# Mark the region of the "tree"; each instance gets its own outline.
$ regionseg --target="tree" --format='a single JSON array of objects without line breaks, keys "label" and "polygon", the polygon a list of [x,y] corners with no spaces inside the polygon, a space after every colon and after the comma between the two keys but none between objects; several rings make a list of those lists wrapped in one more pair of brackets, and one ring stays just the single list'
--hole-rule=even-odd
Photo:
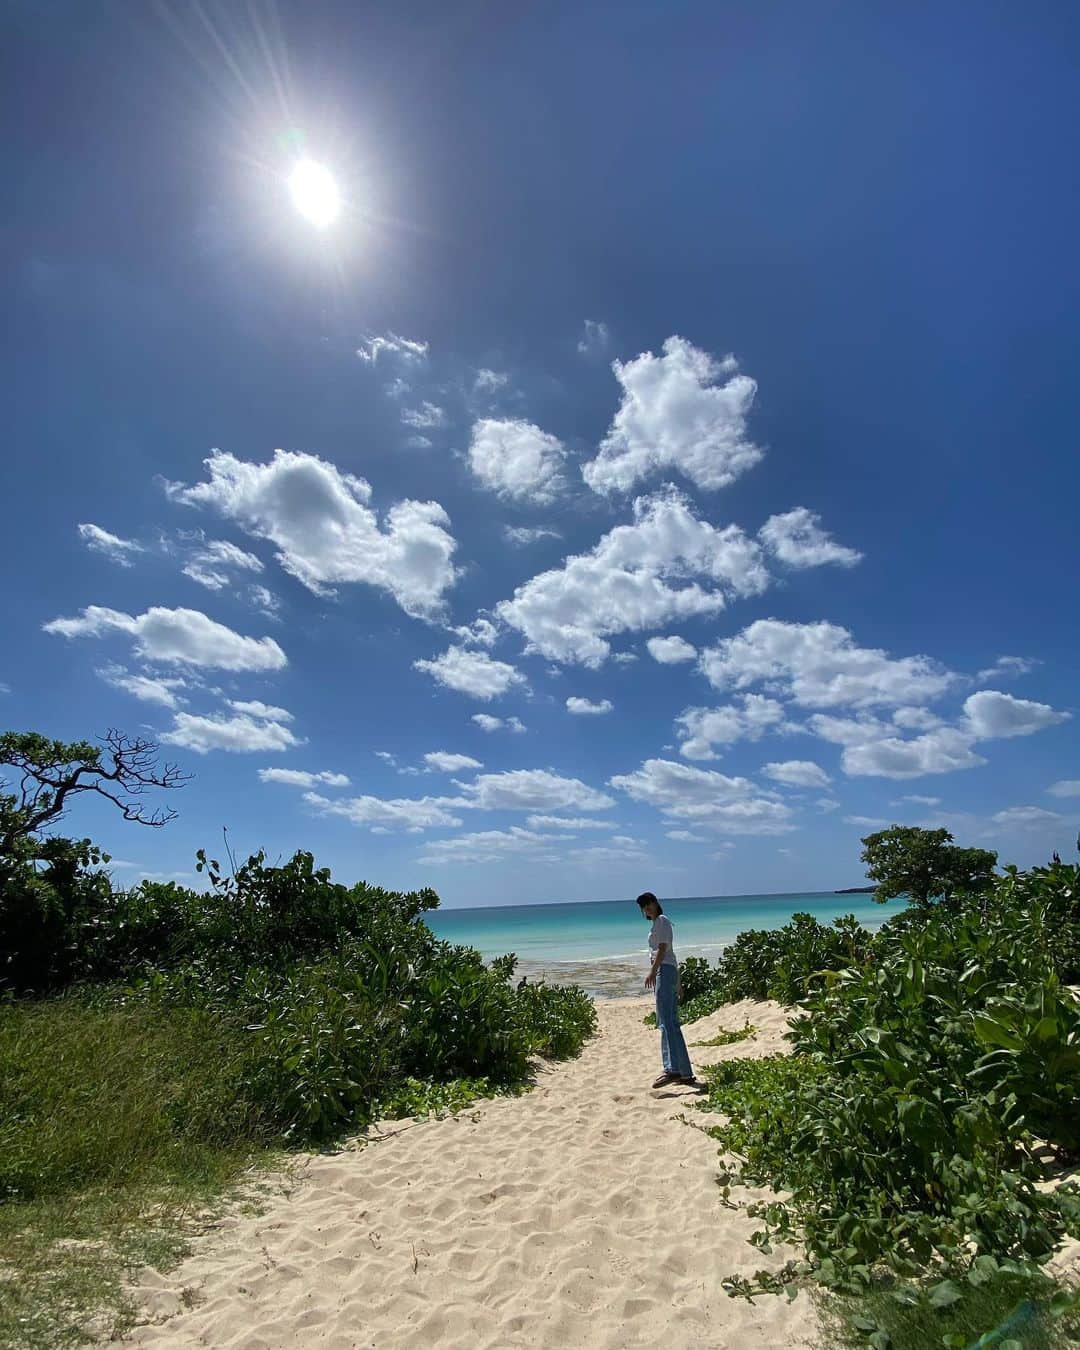
[{"label": "tree", "polygon": [[888,829],[863,837],[862,861],[867,865],[867,876],[878,884],[874,899],[881,903],[898,896],[907,895],[917,904],[924,906],[935,900],[947,901],[957,894],[984,892],[993,882],[998,853],[988,850],[955,846],[950,832],[944,828],[929,830],[911,826],[894,825]]},{"label": "tree", "polygon": [[[41,832],[63,818],[71,798],[90,792],[106,798],[120,808],[125,819],[158,828],[175,817],[173,809],[149,810],[141,799],[147,788],[171,789],[183,785],[190,778],[169,762],[158,768],[156,743],[110,729],[100,746],[87,741],[68,743],[49,739],[35,732],[0,734],[0,766],[9,766],[21,776],[17,793],[0,792],[0,868],[12,863],[49,860],[49,841]],[[0,779],[0,789],[9,785]]]},{"label": "tree", "polygon": [[77,976],[86,934],[96,925],[112,894],[108,875],[98,868],[110,858],[88,839],[73,840],[47,831],[63,819],[72,800],[89,792],[113,802],[128,820],[159,828],[176,815],[171,809],[151,809],[141,798],[150,788],[171,789],[188,780],[172,763],[159,767],[154,742],[110,730],[102,743],[54,741],[33,732],[0,734],[0,767],[16,771],[16,783],[0,778],[0,989],[41,992],[62,986]]}]

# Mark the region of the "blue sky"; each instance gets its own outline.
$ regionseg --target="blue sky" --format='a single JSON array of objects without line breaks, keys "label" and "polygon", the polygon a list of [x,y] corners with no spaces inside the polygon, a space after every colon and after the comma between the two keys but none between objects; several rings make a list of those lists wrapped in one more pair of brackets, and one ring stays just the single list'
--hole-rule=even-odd
[{"label": "blue sky", "polygon": [[[342,878],[437,889],[449,905],[818,889],[860,883],[859,837],[880,822],[938,823],[1023,865],[1072,849],[1080,806],[1075,514],[1078,182],[1073,169],[1080,17],[1074,6],[754,4],[344,5],[148,5],[21,4],[5,10],[7,451],[0,466],[7,576],[0,702],[4,724],[73,739],[119,727],[153,736],[195,779],[173,798],[180,818],[155,833],[91,808],[69,821],[115,853],[119,877],[190,875],[196,847],[217,848],[225,824],[236,851],[310,849]],[[304,158],[328,165],[342,194],[339,218],[318,228],[295,208],[288,177]]]}]

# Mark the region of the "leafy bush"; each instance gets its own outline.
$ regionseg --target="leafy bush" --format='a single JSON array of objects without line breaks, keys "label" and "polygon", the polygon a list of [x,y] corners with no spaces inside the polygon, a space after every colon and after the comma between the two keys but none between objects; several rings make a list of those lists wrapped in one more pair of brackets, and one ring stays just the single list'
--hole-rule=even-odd
[{"label": "leafy bush", "polygon": [[1034,1269],[1052,1253],[1066,1228],[1076,1231],[1080,1205],[1066,1187],[1053,1192],[1038,1185],[1048,1176],[1039,1145],[1046,1140],[1064,1155],[1077,1148],[1076,1102],[1080,1099],[1080,1004],[1060,983],[1058,965],[1073,949],[1060,930],[1076,923],[1077,868],[1059,865],[1022,875],[1011,868],[990,897],[980,896],[967,908],[927,911],[921,924],[888,925],[873,938],[866,963],[836,971],[803,1004],[804,1015],[792,1024],[793,1058],[757,1062],[730,1061],[714,1070],[709,1105],[730,1118],[716,1133],[725,1149],[741,1158],[738,1177],[789,1192],[791,1198],[758,1207],[763,1224],[755,1240],[766,1250],[776,1237],[804,1243],[809,1261],[788,1274],[811,1274],[826,1285],[846,1290],[863,1288],[880,1265],[905,1278],[932,1270],[978,1282],[985,1267],[978,1258],[1012,1262],[1017,1273]]},{"label": "leafy bush", "polygon": [[565,1059],[577,1054],[586,1040],[594,1034],[596,1027],[596,1010],[593,1001],[579,988],[548,985],[544,983],[525,983],[517,989],[517,1014],[519,1023],[529,1035],[532,1052],[548,1058]]}]

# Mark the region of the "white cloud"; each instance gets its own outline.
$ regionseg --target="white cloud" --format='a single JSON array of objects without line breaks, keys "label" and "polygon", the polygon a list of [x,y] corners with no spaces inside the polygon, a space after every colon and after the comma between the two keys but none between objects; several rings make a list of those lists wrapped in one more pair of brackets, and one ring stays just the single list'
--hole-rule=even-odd
[{"label": "white cloud", "polygon": [[560,662],[600,666],[610,653],[608,635],[652,628],[678,618],[720,612],[726,605],[728,593],[743,596],[758,594],[769,585],[759,546],[734,524],[719,530],[696,517],[685,497],[671,489],[634,501],[634,523],[613,527],[590,552],[569,557],[561,567],[538,574],[516,590],[513,599],[497,605],[498,617],[525,636],[528,649]]},{"label": "white cloud", "polygon": [[925,655],[892,659],[883,650],[858,647],[847,629],[826,622],[794,623],[765,618],[752,623],[739,634],[702,653],[701,668],[715,688],[743,688],[766,680],[775,692],[783,692],[800,704],[813,707],[863,707],[875,704],[917,704],[937,697],[948,689],[955,677]]},{"label": "white cloud", "polygon": [[918,707],[900,707],[892,713],[892,721],[895,726],[905,730],[930,730],[943,725],[943,719],[927,709]]},{"label": "white cloud", "polygon": [[473,715],[471,719],[476,724],[484,731],[488,733],[503,729],[516,733],[523,733],[526,729],[525,725],[515,716],[504,719],[487,714],[478,713]]},{"label": "white cloud", "polygon": [[511,544],[520,548],[536,542],[544,538],[562,538],[560,532],[552,528],[543,527],[510,526],[505,525],[503,529],[504,538]]},{"label": "white cloud", "polygon": [[631,664],[636,662],[639,658],[637,654],[631,651],[624,651],[612,654],[611,658],[614,663],[619,664]]},{"label": "white cloud", "polygon": [[411,409],[403,409],[400,414],[400,420],[405,425],[418,430],[435,429],[444,427],[447,421],[446,414],[443,408],[424,399],[419,407]]},{"label": "white cloud", "polygon": [[1036,660],[1031,658],[1006,655],[1001,655],[991,666],[979,671],[976,677],[979,681],[987,681],[1005,678],[1013,678],[1022,676],[1032,672],[1040,663]]},{"label": "white cloud", "polygon": [[270,767],[258,770],[258,778],[265,783],[276,783],[299,788],[311,789],[320,784],[333,787],[349,787],[350,781],[346,775],[329,771],[312,772],[283,768]]},{"label": "white cloud", "polygon": [[280,669],[287,664],[287,658],[278,644],[270,636],[257,639],[243,636],[200,612],[184,608],[172,609],[152,607],[139,617],[99,606],[88,606],[77,618],[59,618],[43,625],[44,631],[70,638],[83,636],[100,637],[111,631],[126,633],[135,639],[134,654],[145,660],[183,663],[202,667],[236,671],[259,671]]},{"label": "white cloud", "polygon": [[883,819],[857,815],[843,816],[843,823],[871,830],[880,830],[888,827],[889,822]]},{"label": "white cloud", "polygon": [[817,798],[815,803],[820,811],[827,814],[839,809],[840,805],[839,801],[830,797]]},{"label": "white cloud", "polygon": [[1039,830],[1061,825],[1064,819],[1061,814],[1031,805],[1022,805],[1004,809],[994,814],[991,818],[995,824],[1008,828]]},{"label": "white cloud", "polygon": [[611,338],[607,324],[602,321],[586,319],[584,322],[583,333],[577,344],[577,349],[580,354],[591,356],[597,356],[606,352]]},{"label": "white cloud", "polygon": [[107,683],[130,694],[141,701],[157,704],[170,709],[175,709],[186,701],[174,691],[186,687],[186,681],[179,677],[152,676],[131,673],[121,666],[111,665],[98,670],[97,674]]},{"label": "white cloud", "polygon": [[649,638],[646,643],[647,649],[654,660],[661,664],[676,664],[695,659],[698,650],[681,636],[673,636]]},{"label": "white cloud", "polygon": [[423,757],[426,765],[433,771],[450,773],[483,767],[482,762],[467,755],[441,751],[426,752]]},{"label": "white cloud", "polygon": [[724,833],[766,835],[785,833],[793,829],[791,808],[781,801],[762,795],[750,780],[660,759],[649,759],[634,773],[612,777],[610,785],[635,799],[655,806],[667,817],[691,822]]},{"label": "white cloud", "polygon": [[198,546],[182,570],[184,575],[211,590],[220,590],[231,584],[230,570],[248,571],[257,573],[263,571],[263,564],[257,556],[242,549],[228,541],[220,540],[207,540]]},{"label": "white cloud", "polygon": [[301,743],[292,731],[278,720],[266,720],[258,716],[234,710],[232,714],[197,715],[181,712],[175,715],[173,728],[161,734],[161,741],[204,754],[216,749],[245,753],[260,751],[283,751]]},{"label": "white cloud", "polygon": [[450,630],[462,643],[492,648],[498,639],[498,631],[495,625],[485,618],[477,618],[472,624],[456,627]]},{"label": "white cloud", "polygon": [[479,368],[476,372],[473,388],[475,393],[492,393],[508,384],[509,376],[504,372],[498,372],[489,368]]},{"label": "white cloud", "polygon": [[536,831],[551,830],[566,832],[578,832],[588,830],[611,830],[617,828],[614,822],[583,817],[566,817],[554,815],[529,815],[526,822],[529,828]]},{"label": "white cloud", "polygon": [[1080,796],[1080,780],[1059,780],[1050,786],[1047,790],[1048,793],[1056,797],[1069,797]]},{"label": "white cloud", "polygon": [[909,803],[931,807],[940,805],[941,801],[941,797],[916,794],[907,794],[892,804]]},{"label": "white cloud", "polygon": [[756,393],[755,381],[737,372],[737,362],[730,356],[719,361],[678,336],[666,339],[661,357],[647,352],[626,363],[615,360],[612,368],[623,390],[621,404],[594,460],[583,467],[584,480],[597,492],[626,491],[656,470],[676,469],[701,489],[716,489],[726,486],[759,461],[763,452],[747,438],[746,421]]},{"label": "white cloud", "polygon": [[611,844],[588,845],[570,849],[569,854],[570,860],[577,865],[615,867],[629,862],[639,867],[644,859],[644,845],[638,841],[621,841],[613,840]]},{"label": "white cloud", "polygon": [[92,523],[80,523],[77,528],[80,537],[88,549],[101,554],[120,566],[129,567],[133,565],[132,554],[145,551],[143,546],[134,541],[119,537]]},{"label": "white cloud", "polygon": [[563,810],[594,811],[604,810],[614,805],[613,799],[575,778],[567,778],[546,770],[526,770],[522,769],[479,775],[473,782],[456,784],[464,792],[467,805],[486,810],[515,810],[546,812]]},{"label": "white cloud", "polygon": [[778,701],[756,694],[742,695],[740,708],[733,704],[711,709],[699,707],[686,709],[676,720],[677,735],[682,738],[679,748],[685,758],[703,760],[716,758],[714,745],[731,745],[743,739],[755,741],[768,731],[782,731],[787,727],[785,710]]},{"label": "white cloud", "polygon": [[280,613],[281,605],[280,599],[266,587],[260,584],[252,584],[249,588],[248,592],[255,607],[268,618],[278,618]]},{"label": "white cloud", "polygon": [[413,662],[413,667],[431,675],[439,684],[478,699],[486,701],[504,694],[513,686],[525,684],[525,679],[514,666],[494,659],[483,653],[452,646],[438,657]]},{"label": "white cloud", "polygon": [[451,839],[426,842],[419,862],[430,865],[440,865],[449,863],[480,864],[497,861],[509,854],[528,854],[536,861],[559,861],[555,852],[541,853],[545,849],[551,850],[552,842],[563,836],[541,835],[514,825],[506,830],[491,830],[464,834]]},{"label": "white cloud", "polygon": [[533,424],[520,419],[485,419],[475,421],[468,453],[470,468],[481,485],[505,499],[547,505],[554,501],[565,488],[562,468],[566,452],[560,441]]},{"label": "white cloud", "polygon": [[1018,698],[997,691],[983,690],[970,695],[964,702],[964,712],[976,739],[1004,738],[1030,734],[1069,719],[1071,714],[1057,711],[1046,704]]},{"label": "white cloud", "polygon": [[374,364],[383,356],[393,356],[406,363],[417,363],[423,361],[428,353],[428,342],[407,339],[391,332],[381,335],[374,335],[366,338],[355,354],[364,362]]},{"label": "white cloud", "polygon": [[816,763],[802,760],[765,763],[762,771],[765,776],[786,786],[808,788],[825,788],[831,781],[829,775]]},{"label": "white cloud", "polygon": [[236,712],[249,715],[260,719],[285,722],[294,720],[292,714],[285,709],[256,700],[243,701],[229,699],[227,704]]},{"label": "white cloud", "polygon": [[771,516],[759,531],[759,537],[766,548],[782,562],[794,568],[807,568],[833,563],[850,567],[861,561],[863,555],[859,551],[837,544],[821,526],[820,517],[804,507],[798,507],[788,512]]},{"label": "white cloud", "polygon": [[702,843],[707,842],[707,838],[684,829],[666,830],[666,836],[674,841],[688,843]]},{"label": "white cloud", "polygon": [[606,698],[597,702],[581,697],[572,696],[566,699],[567,710],[574,715],[603,715],[611,712],[614,706],[612,702]]},{"label": "white cloud", "polygon": [[842,753],[842,767],[849,776],[878,776],[896,779],[907,779],[929,774],[951,772],[984,764],[986,760],[972,750],[971,736],[955,728],[943,727],[907,740],[891,736],[847,746]]},{"label": "white cloud", "polygon": [[398,829],[411,833],[418,833],[430,828],[457,827],[463,821],[450,810],[456,803],[445,799],[425,797],[420,799],[383,799],[368,795],[347,799],[330,800],[315,792],[305,792],[303,798],[318,814],[340,816],[359,826],[375,827],[380,833]]},{"label": "white cloud", "polygon": [[421,450],[433,448],[433,441],[429,438],[420,434],[414,434],[406,439],[404,448]]},{"label": "white cloud", "polygon": [[455,583],[457,573],[451,560],[457,544],[448,530],[449,518],[438,502],[399,501],[387,512],[384,527],[369,504],[372,487],[366,482],[313,455],[277,450],[270,464],[245,463],[229,453],[214,451],[207,461],[209,481],[190,486],[166,484],[169,496],[182,504],[213,507],[253,536],[274,542],[280,564],[315,594],[329,594],[336,583],[362,583],[387,591],[411,617],[438,618],[444,610],[444,592]]}]

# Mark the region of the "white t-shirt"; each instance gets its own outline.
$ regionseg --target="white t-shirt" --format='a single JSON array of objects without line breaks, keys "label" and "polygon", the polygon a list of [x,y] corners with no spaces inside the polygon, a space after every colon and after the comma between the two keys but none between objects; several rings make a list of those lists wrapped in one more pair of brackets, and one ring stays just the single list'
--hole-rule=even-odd
[{"label": "white t-shirt", "polygon": [[662,944],[666,944],[666,949],[662,961],[663,965],[678,966],[673,948],[673,928],[670,920],[666,915],[660,914],[653,920],[649,937],[649,946],[652,953]]}]

